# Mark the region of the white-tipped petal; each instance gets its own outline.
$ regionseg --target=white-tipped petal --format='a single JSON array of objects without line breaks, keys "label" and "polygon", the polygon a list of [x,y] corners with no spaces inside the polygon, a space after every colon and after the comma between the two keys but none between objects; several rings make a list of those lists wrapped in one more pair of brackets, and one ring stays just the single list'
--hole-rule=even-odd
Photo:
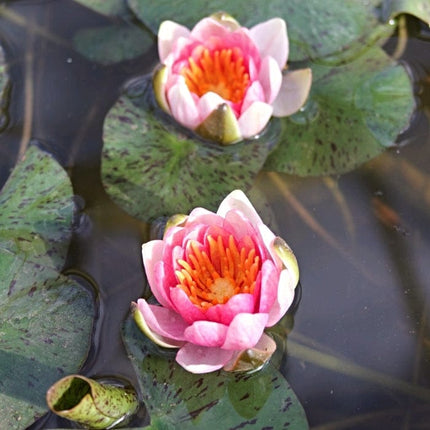
[{"label": "white-tipped petal", "polygon": [[262,131],[265,127],[269,121],[272,114],[273,110],[272,106],[266,103],[262,102],[255,102],[242,114],[238,120],[239,127],[241,131],[243,138],[249,138],[256,135]]},{"label": "white-tipped petal", "polygon": [[261,65],[259,73],[259,80],[261,84],[264,91],[265,99],[266,103],[272,103],[276,98],[278,94],[281,87],[282,81],[282,73],[277,63],[273,57],[265,57]]},{"label": "white-tipped petal", "polygon": [[277,97],[273,103],[273,115],[277,117],[288,116],[298,111],[305,103],[310,91],[312,79],[312,73],[310,68],[292,71],[285,73],[283,77],[281,87]]},{"label": "white-tipped petal", "polygon": [[178,79],[177,83],[170,88],[167,95],[167,99],[169,104],[172,115],[179,123],[191,129],[195,129],[199,122],[199,113],[195,102],[183,78]]},{"label": "white-tipped petal", "polygon": [[180,37],[188,37],[190,33],[189,29],[179,24],[168,20],[161,23],[158,33],[158,47],[160,62],[163,63],[166,58],[171,52],[174,44],[176,40]]},{"label": "white-tipped petal", "polygon": [[289,50],[289,43],[288,41],[286,24],[284,20],[280,18],[274,18],[259,24],[258,24],[250,29],[251,38],[258,49],[262,58],[269,56],[273,57],[276,61],[281,69],[284,67],[287,61]]}]

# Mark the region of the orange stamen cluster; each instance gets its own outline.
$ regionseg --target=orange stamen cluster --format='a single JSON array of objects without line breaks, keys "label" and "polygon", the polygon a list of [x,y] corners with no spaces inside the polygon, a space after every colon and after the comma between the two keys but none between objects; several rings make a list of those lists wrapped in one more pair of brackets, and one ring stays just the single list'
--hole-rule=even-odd
[{"label": "orange stamen cluster", "polygon": [[178,287],[185,291],[192,303],[205,310],[214,305],[226,303],[232,296],[241,293],[253,293],[257,276],[261,266],[260,258],[254,248],[249,249],[244,247],[238,250],[234,236],[229,236],[228,243],[226,247],[221,236],[216,238],[208,235],[207,239],[209,247],[208,252],[201,250],[197,242],[190,242],[186,260],[179,259],[178,263],[183,269],[175,271],[179,282]]},{"label": "orange stamen cluster", "polygon": [[236,103],[242,101],[250,82],[248,73],[244,65],[243,57],[230,49],[215,50],[211,52],[207,49],[203,49],[200,58],[196,60],[191,57],[188,59],[189,67],[184,67],[181,72],[190,91],[198,95],[199,97],[208,92],[215,92],[226,100]]}]

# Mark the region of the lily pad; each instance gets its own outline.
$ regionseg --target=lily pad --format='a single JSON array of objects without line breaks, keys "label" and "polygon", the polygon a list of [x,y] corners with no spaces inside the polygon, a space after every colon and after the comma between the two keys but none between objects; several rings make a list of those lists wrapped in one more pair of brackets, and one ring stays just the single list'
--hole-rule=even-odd
[{"label": "lily pad", "polygon": [[222,146],[202,139],[193,133],[172,122],[169,117],[157,107],[152,99],[151,78],[145,78],[132,86],[128,94],[122,96],[107,115],[104,125],[104,146],[102,164],[102,178],[107,191],[114,201],[135,217],[148,221],[161,216],[177,213],[187,213],[196,206],[202,206],[214,210],[223,198],[231,191],[237,188],[247,190],[262,167],[273,144],[277,140],[279,128],[275,125],[259,138],[228,146]]},{"label": "lily pad", "polygon": [[383,0],[382,3],[382,14],[384,19],[388,20],[394,18],[400,14],[409,14],[414,16],[420,19],[430,25],[430,2],[427,0]]},{"label": "lily pad", "polygon": [[124,22],[103,27],[88,28],[80,29],[75,35],[73,41],[76,50],[90,60],[105,65],[111,64],[135,58],[143,54],[155,45],[155,39],[153,35],[137,26]]},{"label": "lily pad", "polygon": [[310,97],[302,111],[290,117],[280,119],[282,126],[280,142],[277,148],[269,157],[264,169],[301,175],[318,175],[342,173],[351,169],[379,154],[386,148],[394,144],[396,138],[408,125],[415,106],[412,83],[404,67],[394,62],[378,47],[374,47],[352,62],[335,68],[314,64],[312,67],[314,79]]},{"label": "lily pad", "polygon": [[178,0],[174,2],[167,0],[160,0],[156,2],[148,0],[127,0],[129,6],[140,20],[156,34],[161,22],[165,20],[174,20],[190,28],[198,21],[204,17],[221,10],[230,14],[243,25],[248,27],[274,17],[282,17],[287,23],[290,45],[290,61],[302,60],[313,58],[330,57],[331,62],[345,58],[345,52],[351,58],[367,46],[377,42],[381,43],[394,31],[394,25],[379,21],[372,4],[358,0],[328,0],[323,2],[319,0],[308,0],[304,2],[300,0],[272,0],[264,3],[259,0],[238,0],[233,2],[226,0],[212,0],[206,3],[203,9],[200,0]]},{"label": "lily pad", "polygon": [[100,14],[111,16],[124,16],[130,14],[126,4],[126,0],[74,0],[77,2]]},{"label": "lily pad", "polygon": [[148,340],[137,328],[134,322],[130,319],[125,323],[124,340],[137,374],[143,399],[151,419],[151,429],[219,429],[222,422],[222,428],[260,428],[302,430],[309,429],[304,411],[293,391],[281,374],[270,364],[261,370],[252,374],[230,373],[220,371],[202,375],[189,374],[172,359],[149,352]]},{"label": "lily pad", "polygon": [[94,311],[90,294],[77,284],[59,273],[63,266],[71,235],[74,209],[72,188],[66,173],[51,156],[30,145],[24,158],[17,166],[0,193],[0,280],[0,396],[0,409],[2,413],[2,426],[9,429],[23,429],[46,411],[45,394],[51,384],[66,374],[76,372],[85,358],[88,349]]}]

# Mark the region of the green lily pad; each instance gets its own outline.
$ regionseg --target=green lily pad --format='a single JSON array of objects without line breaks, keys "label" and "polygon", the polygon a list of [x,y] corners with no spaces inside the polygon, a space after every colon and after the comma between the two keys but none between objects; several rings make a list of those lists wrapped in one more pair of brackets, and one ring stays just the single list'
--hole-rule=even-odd
[{"label": "green lily pad", "polygon": [[135,58],[149,50],[155,43],[154,36],[137,26],[123,22],[103,27],[87,28],[81,29],[76,33],[73,39],[74,46],[76,50],[90,60],[105,65],[111,64]]},{"label": "green lily pad", "polygon": [[270,364],[261,370],[252,374],[237,374],[220,371],[202,375],[191,374],[179,366],[172,358],[168,358],[149,352],[148,340],[138,329],[130,318],[126,323],[124,333],[124,340],[137,374],[143,398],[151,419],[151,424],[147,429],[219,429],[222,422],[222,428],[259,428],[305,430],[309,428],[304,411],[293,391],[281,374]]},{"label": "green lily pad", "polygon": [[400,65],[393,62],[379,47],[374,47],[351,63],[333,68],[316,64],[312,65],[314,79],[310,97],[306,105],[302,111],[290,117],[280,119],[282,126],[280,143],[276,149],[269,157],[265,165],[265,169],[301,175],[314,175],[335,174],[345,172],[374,157],[393,144],[396,138],[408,125],[415,106],[412,84],[406,70]]},{"label": "green lily pad", "polygon": [[382,12],[384,19],[388,20],[394,18],[400,14],[409,14],[414,16],[420,19],[430,25],[430,2],[427,0],[383,0],[382,3]]},{"label": "green lily pad", "polygon": [[274,126],[258,139],[245,141],[229,146],[223,146],[203,140],[193,133],[172,122],[155,104],[152,98],[151,79],[147,77],[133,87],[135,93],[122,96],[107,115],[104,125],[104,146],[102,164],[102,179],[108,193],[115,202],[135,217],[148,221],[161,216],[177,213],[187,213],[196,206],[201,206],[214,210],[223,198],[231,191],[237,188],[247,190],[262,167],[272,146],[278,135],[278,127]]},{"label": "green lily pad", "polygon": [[2,426],[9,429],[23,429],[46,411],[45,394],[51,384],[66,374],[76,372],[87,353],[94,311],[91,296],[75,282],[60,274],[63,266],[71,235],[74,208],[72,188],[67,175],[52,157],[31,145],[0,193],[0,280],[0,408],[2,415]]},{"label": "green lily pad", "polygon": [[160,0],[156,2],[148,0],[126,0],[129,6],[139,19],[156,34],[161,22],[165,20],[172,20],[191,28],[204,17],[221,10],[227,12],[235,18],[243,25],[248,27],[274,17],[282,17],[287,23],[290,45],[290,61],[302,60],[312,58],[331,57],[329,61],[335,61],[338,55],[338,61],[344,58],[346,52],[349,57],[353,57],[365,47],[378,41],[381,43],[395,30],[393,25],[379,21],[374,11],[374,6],[361,0],[328,0],[323,2],[319,0],[308,0],[304,2],[300,0],[272,0],[264,3],[259,0],[238,0],[233,2],[226,0],[212,0],[206,3],[203,9],[200,0],[178,0],[174,2],[167,0]]},{"label": "green lily pad", "polygon": [[126,0],[74,0],[77,2],[100,14],[111,16],[124,16],[130,14],[126,4]]}]

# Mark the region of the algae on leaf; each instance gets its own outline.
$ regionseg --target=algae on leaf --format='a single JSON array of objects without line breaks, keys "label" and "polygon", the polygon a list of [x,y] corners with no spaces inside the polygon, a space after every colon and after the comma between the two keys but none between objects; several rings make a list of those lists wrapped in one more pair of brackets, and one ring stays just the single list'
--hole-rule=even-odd
[{"label": "algae on leaf", "polygon": [[77,284],[60,273],[64,263],[72,231],[74,208],[72,188],[68,176],[52,157],[34,146],[30,146],[23,160],[19,162],[0,193],[0,280],[0,396],[0,409],[2,413],[2,424],[9,429],[23,429],[46,411],[45,394],[51,384],[66,374],[77,371],[85,358],[88,350],[94,310],[91,295]]}]

